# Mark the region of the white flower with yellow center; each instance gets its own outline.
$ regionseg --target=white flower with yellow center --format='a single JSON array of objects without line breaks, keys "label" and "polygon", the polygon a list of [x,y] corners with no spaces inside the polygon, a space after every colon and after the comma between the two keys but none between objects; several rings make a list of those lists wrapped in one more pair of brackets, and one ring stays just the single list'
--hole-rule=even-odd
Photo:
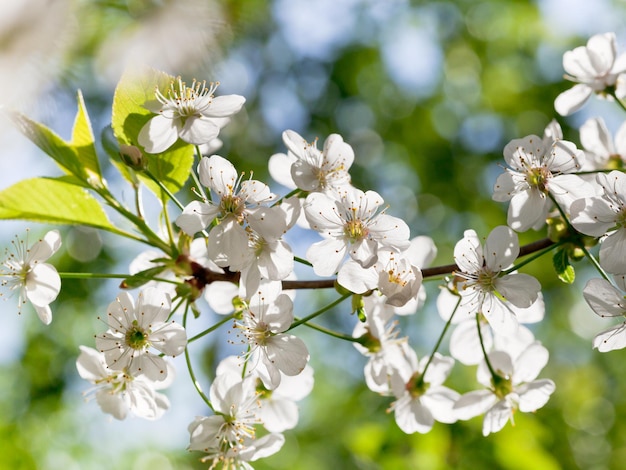
[{"label": "white flower with yellow center", "polygon": [[227,118],[240,110],[245,101],[244,97],[237,95],[230,95],[215,97],[214,93],[219,84],[193,81],[192,85],[188,87],[180,78],[172,82],[165,95],[157,88],[155,92],[156,101],[147,104],[148,109],[159,114],[147,122],[141,130],[138,136],[138,141],[144,148],[146,152],[154,154],[165,151],[179,139],[195,145],[207,144],[217,138],[220,130],[227,122]]},{"label": "white flower with yellow center", "polygon": [[329,276],[335,273],[347,254],[364,268],[368,268],[374,265],[378,259],[378,248],[389,248],[396,251],[401,251],[409,246],[409,228],[404,221],[378,210],[384,201],[380,195],[373,191],[364,192],[352,187],[346,187],[333,198],[324,193],[312,193],[307,198],[304,207],[306,217],[312,229],[318,231],[326,239],[312,245],[307,252],[307,259],[312,263],[315,273],[320,276]]},{"label": "white flower with yellow center", "polygon": [[6,250],[6,258],[0,267],[1,285],[19,292],[19,307],[30,301],[42,322],[47,325],[52,321],[52,315],[49,304],[55,300],[60,290],[61,282],[60,277],[53,266],[44,262],[58,250],[61,244],[60,234],[56,229],[48,232],[45,236],[29,247],[28,242],[17,238],[12,242],[13,252]]},{"label": "white flower with yellow center", "polygon": [[496,333],[509,336],[517,331],[518,321],[508,302],[518,308],[529,308],[536,300],[541,287],[535,278],[527,274],[503,272],[512,266],[519,253],[518,235],[507,226],[497,226],[488,236],[483,249],[476,233],[472,230],[465,231],[464,238],[457,243],[454,250],[454,259],[459,268],[455,273],[459,280],[458,289],[461,299],[457,315],[461,316],[466,315],[483,314]]},{"label": "white flower with yellow center", "polygon": [[125,370],[133,376],[144,374],[151,380],[164,380],[167,376],[167,364],[163,358],[151,352],[149,348],[154,348],[169,356],[175,356],[183,352],[187,343],[186,333],[182,325],[167,320],[170,314],[171,306],[170,296],[155,288],[146,288],[139,294],[136,306],[131,295],[126,292],[120,293],[115,301],[110,304],[107,312],[108,330],[104,333],[96,336],[96,345],[99,351],[104,353],[107,364],[110,369],[121,371]]}]

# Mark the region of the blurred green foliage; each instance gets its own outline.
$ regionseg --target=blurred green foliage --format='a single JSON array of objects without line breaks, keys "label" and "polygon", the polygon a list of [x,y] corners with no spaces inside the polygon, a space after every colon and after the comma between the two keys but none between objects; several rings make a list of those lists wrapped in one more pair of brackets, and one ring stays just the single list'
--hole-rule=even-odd
[{"label": "blurred green foliage", "polygon": [[[258,179],[266,179],[268,156],[284,149],[279,133],[291,127],[310,140],[338,131],[355,149],[354,184],[379,191],[390,205],[390,213],[405,217],[415,235],[430,235],[439,247],[438,264],[451,263],[453,245],[468,227],[482,235],[506,221],[506,206],[492,201],[490,195],[505,144],[511,139],[541,132],[554,115],[553,100],[568,85],[561,80],[560,59],[563,51],[587,42],[585,37],[554,32],[536,3],[522,0],[460,0],[445,2],[362,1],[334,2],[335,15],[354,14],[352,23],[330,13],[326,17],[294,20],[304,41],[316,28],[325,31],[333,20],[346,25],[344,33],[321,47],[295,48],[283,16],[307,2],[228,0],[213,4],[216,21],[188,28],[205,28],[214,40],[201,45],[178,40],[179,29],[152,21],[176,0],[74,0],[75,33],[52,91],[62,100],[82,88],[97,135],[110,118],[112,84],[102,78],[103,59],[93,60],[112,39],[151,26],[181,53],[202,46],[197,59],[186,64],[186,69],[166,72],[223,81],[223,89],[247,96],[246,111],[225,129],[222,155],[228,156],[239,170],[254,171]],[[558,388],[547,406],[534,415],[515,415],[515,425],[485,439],[481,434],[481,418],[452,425],[436,424],[430,435],[404,435],[385,412],[391,401],[367,391],[361,379],[363,362],[349,345],[307,337],[316,374],[316,389],[303,405],[300,427],[287,433],[287,441],[281,453],[254,464],[257,469],[539,469],[622,469],[626,453],[626,376],[623,372],[623,351],[603,354],[592,351],[589,336],[583,339],[571,330],[594,332],[593,313],[580,305],[585,269],[576,265],[578,278],[573,287],[559,283],[547,258],[524,268],[544,285],[547,309],[546,319],[533,330],[551,352],[551,361],[541,376],[553,378]],[[0,469],[162,469],[205,468],[194,455],[149,443],[113,452],[92,438],[85,440],[85,422],[71,410],[86,384],[76,385],[75,361],[79,344],[91,345],[97,316],[110,300],[94,289],[94,282],[67,280],[54,306],[55,318],[49,329],[25,317],[25,343],[18,358],[0,365]],[[430,37],[431,69],[414,77],[417,87],[397,79],[389,58],[397,41],[416,32]],[[403,324],[420,356],[429,353],[440,322],[432,302],[437,294],[430,288],[430,305]],[[106,246],[95,261],[79,262],[65,254],[54,259],[59,271],[110,271],[135,256]],[[456,366],[451,382],[461,393],[474,387],[473,371]],[[329,321],[348,332],[353,319],[340,307]],[[576,121],[560,120],[567,138],[577,141]],[[400,60],[429,64],[418,47]],[[220,353],[215,347],[207,347],[206,371]],[[625,13],[622,1],[610,4],[616,18]],[[523,243],[546,235],[533,232],[520,235]],[[219,77],[219,72],[237,79],[234,85]],[[111,165],[103,170],[113,178]],[[332,2],[319,2],[331,10]],[[178,380],[187,380],[183,369]]]}]

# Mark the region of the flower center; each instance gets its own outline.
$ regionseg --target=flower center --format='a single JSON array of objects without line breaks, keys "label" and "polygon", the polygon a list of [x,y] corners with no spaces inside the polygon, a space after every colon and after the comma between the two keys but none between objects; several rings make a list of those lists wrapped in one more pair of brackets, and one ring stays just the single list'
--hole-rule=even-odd
[{"label": "flower center", "polygon": [[547,192],[547,182],[552,176],[551,172],[547,168],[542,166],[543,167],[538,167],[532,168],[527,172],[526,179],[528,183],[531,187],[535,187],[542,192]]},{"label": "flower center", "polygon": [[131,349],[137,350],[141,350],[146,348],[149,344],[149,332],[139,327],[137,320],[134,320],[131,328],[127,330],[125,337],[126,342]]},{"label": "flower center", "polygon": [[233,214],[240,220],[245,209],[245,204],[243,200],[240,196],[236,196],[231,194],[232,195],[226,195],[221,198],[220,207],[221,210],[224,215]]},{"label": "flower center", "polygon": [[364,225],[362,221],[358,219],[354,219],[347,222],[344,227],[344,231],[345,235],[352,244],[363,239],[369,234],[368,228]]},{"label": "flower center", "polygon": [[406,389],[413,398],[418,398],[426,393],[430,386],[430,384],[423,381],[422,376],[419,372],[415,372],[409,381],[406,385]]},{"label": "flower center", "polygon": [[[498,375],[492,376],[491,382],[494,388],[493,390],[495,395],[501,400],[505,398],[508,395],[514,391],[513,386],[511,378],[503,374],[503,375]],[[500,374],[502,373],[499,370],[498,372]]]}]

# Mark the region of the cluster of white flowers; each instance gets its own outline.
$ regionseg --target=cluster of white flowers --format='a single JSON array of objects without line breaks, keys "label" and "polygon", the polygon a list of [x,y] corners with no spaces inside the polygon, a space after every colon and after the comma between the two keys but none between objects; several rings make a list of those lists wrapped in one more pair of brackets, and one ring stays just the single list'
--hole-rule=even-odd
[{"label": "cluster of white flowers", "polygon": [[[589,281],[582,294],[598,316],[626,316],[626,131],[623,125],[613,140],[602,119],[589,119],[579,130],[583,149],[564,139],[559,125],[553,120],[540,138],[536,134],[513,140],[502,151],[507,166],[494,184],[493,200],[509,203],[507,225],[494,228],[482,242],[475,230],[466,230],[454,249],[454,265],[436,274],[448,274],[437,300],[438,310],[446,325],[432,352],[421,359],[402,334],[395,316],[415,313],[426,302],[423,281],[437,271],[426,271],[438,252],[432,239],[425,236],[412,238],[406,222],[389,214],[380,194],[353,187],[349,171],[355,157],[352,147],[336,134],[328,136],[321,151],[291,129],[282,133],[287,152],[270,157],[269,170],[274,179],[292,191],[280,198],[262,181],[244,178],[226,158],[215,154],[201,158],[193,175],[202,186],[194,188],[196,199],[184,206],[175,221],[179,234],[170,226],[163,243],[176,246],[175,255],[150,250],[131,262],[129,278],[144,286],[136,300],[124,290],[107,308],[107,331],[95,336],[96,349],[82,347],[77,366],[81,377],[94,384],[95,397],[102,410],[121,420],[129,414],[156,420],[170,405],[162,391],[173,381],[173,368],[163,357],[186,353],[189,344],[214,330],[213,326],[187,341],[186,324],[188,311],[200,314],[196,301],[203,295],[213,311],[232,323],[228,344],[242,346],[241,355],[222,359],[207,397],[191,378],[213,414],[196,418],[189,426],[190,450],[204,452],[212,468],[251,468],[249,462],[276,453],[284,443],[283,431],[293,428],[298,420],[297,402],[310,393],[314,382],[307,345],[290,331],[325,312],[329,307],[299,319],[294,316],[294,262],[303,262],[343,295],[337,302],[352,297],[352,312],[359,318],[351,336],[315,327],[352,343],[368,359],[364,369],[366,385],[375,393],[393,397],[390,408],[398,425],[405,433],[427,433],[436,422],[451,423],[484,414],[483,435],[500,431],[516,412],[532,412],[544,406],[556,387],[550,379],[537,379],[550,355],[524,324],[541,321],[545,307],[538,280],[518,271],[526,262],[515,264],[519,257],[534,252],[520,249],[517,232],[544,229],[548,220],[559,220],[562,228],[541,248],[561,250],[567,265],[577,249],[590,258],[603,278]],[[164,94],[159,89],[147,107],[155,113],[136,137],[145,152],[158,154],[182,141],[217,151],[219,131],[246,100],[236,95],[213,97],[217,85],[195,82],[189,88],[178,78]],[[587,45],[564,54],[564,68],[577,85],[557,98],[555,106],[562,115],[576,111],[593,92],[619,99],[617,90],[626,72],[626,56],[617,57],[613,33],[591,37]],[[18,239],[0,271],[3,285],[19,290],[20,304],[30,300],[44,323],[51,323],[50,304],[60,291],[60,275],[46,261],[60,246],[60,234],[53,230],[31,247]],[[443,385],[456,363],[477,367],[477,389],[461,393]],[[601,352],[626,347],[626,321],[599,334],[593,344]],[[296,225],[317,233],[318,240],[298,259],[285,236]],[[438,352],[449,325],[455,325],[449,343],[449,357]],[[185,309],[182,324],[171,320],[179,306]],[[598,263],[586,248],[600,242]]]}]

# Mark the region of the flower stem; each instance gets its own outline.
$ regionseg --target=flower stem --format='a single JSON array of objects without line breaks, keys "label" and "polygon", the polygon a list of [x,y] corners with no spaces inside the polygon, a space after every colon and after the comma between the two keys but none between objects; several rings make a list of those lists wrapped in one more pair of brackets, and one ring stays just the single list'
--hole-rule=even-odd
[{"label": "flower stem", "polygon": [[355,337],[336,332],[332,330],[326,328],[319,325],[308,322],[305,322],[304,325],[308,327],[321,332],[327,335],[340,339],[352,342],[356,342],[356,343],[360,342],[360,339]]},{"label": "flower stem", "polygon": [[188,338],[188,343],[191,343],[210,333],[214,331],[221,326],[229,321],[234,319],[235,315],[234,314],[226,317],[222,320],[205,330],[189,339]]},{"label": "flower stem", "polygon": [[[168,188],[149,171],[145,170],[144,172],[151,180],[155,182],[164,193],[182,210],[184,210],[184,206],[174,195]],[[164,209],[165,211],[165,201],[163,201]]]},{"label": "flower stem", "polygon": [[481,349],[483,353],[485,360],[487,366],[494,380],[497,380],[500,376],[494,371],[493,367],[490,362],[484,345],[484,341],[481,328],[480,319],[481,314],[477,312],[476,315],[476,322],[478,333]]},{"label": "flower stem", "polygon": [[324,313],[339,304],[352,295],[352,293],[349,293],[342,296],[326,306],[319,310],[301,319],[294,321],[290,327],[285,331],[289,331],[294,328],[304,323],[306,323],[312,319]]},{"label": "flower stem", "polygon": [[595,268],[604,279],[612,285],[613,284],[609,276],[592,254],[588,250],[582,243],[579,247]]},{"label": "flower stem", "polygon": [[[188,371],[193,385],[197,392],[203,400],[214,413],[215,411],[210,400],[203,391],[196,377],[192,367],[190,355],[188,346],[191,341],[189,339],[184,351],[185,359]],[[183,319],[182,324],[185,329],[189,310],[189,304],[187,304],[183,315]]]},{"label": "flower stem", "polygon": [[450,316],[443,329],[423,370],[420,375],[420,382],[424,383],[423,382],[426,372],[432,361],[436,352],[437,352],[449,328],[456,313],[461,302],[462,299],[459,295],[459,297],[453,311]]}]

